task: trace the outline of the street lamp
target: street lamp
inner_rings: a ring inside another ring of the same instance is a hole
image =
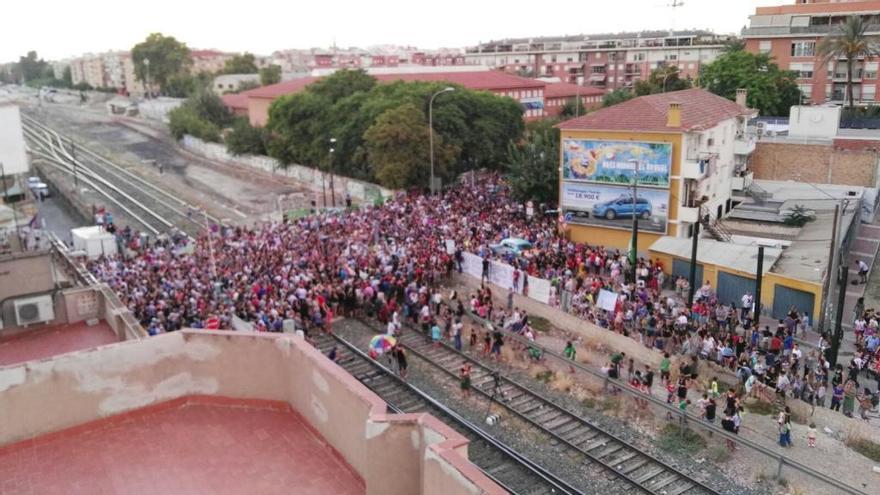
[[[432,95],[429,102],[429,129],[430,163],[430,191],[432,196],[435,192],[434,168],[434,159],[433,136],[433,120],[432,115],[434,99],[442,93],[451,92],[455,91],[455,88],[451,87],[446,87]]]
[[[329,159],[330,181],[331,197],[332,205],[335,209],[336,205],[335,200],[335,192],[334,179],[333,166],[334,162],[333,158],[333,154],[335,150],[333,147],[337,139],[331,137],[329,141],[331,146],[329,149]]]

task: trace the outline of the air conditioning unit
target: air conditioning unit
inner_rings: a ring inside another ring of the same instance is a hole
[[[764,135],[766,131],[766,124],[763,122],[758,122],[756,125],[756,133],[758,137],[760,137]]]
[[[45,295],[30,298],[18,299],[13,302],[16,319],[16,323],[20,326],[25,326],[33,324],[51,321],[55,319],[53,301],[51,295]]]

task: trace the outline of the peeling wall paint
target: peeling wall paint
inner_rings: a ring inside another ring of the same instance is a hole
[[[327,423],[329,419],[329,414],[325,406],[321,400],[313,394],[311,394],[311,408],[314,415],[314,419],[322,423]]]
[[[26,369],[22,366],[16,367],[4,368],[0,369],[0,392],[3,392],[12,387],[23,384],[26,379]]]
[[[434,448],[426,448],[424,458],[426,463],[435,462],[446,476],[455,480],[458,486],[470,494],[477,495],[481,493],[480,488],[476,485],[462,473],[439,455]]]
[[[366,439],[372,439],[381,435],[391,426],[389,422],[385,421],[381,422],[367,421],[366,426]]]

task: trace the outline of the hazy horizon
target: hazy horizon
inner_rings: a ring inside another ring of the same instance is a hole
[[[413,3],[400,0],[350,1],[301,5],[279,5],[266,0],[254,0],[245,4],[220,1],[207,10],[201,4],[155,0],[135,13],[120,11],[116,3],[106,0],[72,3],[59,0],[46,0],[38,4],[18,2],[3,6],[9,14],[4,33],[8,38],[0,46],[0,62],[15,61],[29,50],[36,50],[43,59],[56,60],[78,56],[84,53],[128,49],[154,31],[173,36],[195,49],[212,49],[268,55],[277,50],[336,46],[365,48],[378,45],[414,46],[423,49],[460,48],[495,39],[604,33],[625,31],[703,29],[723,34],[738,34],[756,7],[789,3],[794,0],[743,0],[732,2],[713,0],[685,0],[683,7],[671,8],[672,0],[622,0],[598,6],[590,2],[564,0],[554,3],[552,12],[523,1],[524,9],[516,7],[520,2],[472,2],[449,0],[430,10],[413,8]]]

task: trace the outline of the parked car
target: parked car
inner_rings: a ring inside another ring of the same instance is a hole
[[[27,181],[29,189],[31,190],[35,197],[39,198],[41,197],[45,198],[50,196],[50,191],[48,185],[42,181],[39,177],[29,177]]]
[[[490,249],[497,255],[501,256],[502,255],[511,254],[515,256],[520,256],[526,251],[531,250],[533,247],[529,241],[519,238],[506,238],[497,244],[490,245]]]
[[[617,218],[632,218],[634,214],[644,219],[650,218],[652,214],[652,207],[650,202],[646,198],[638,197],[635,202],[635,210],[633,203],[632,196],[622,196],[616,199],[596,204],[593,208],[592,215],[595,218],[604,218],[608,220],[613,220]]]

